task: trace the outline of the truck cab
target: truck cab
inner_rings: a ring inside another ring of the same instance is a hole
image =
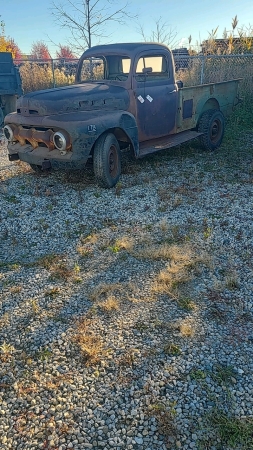
[[[81,83],[87,81],[87,72],[91,73],[90,68],[94,68],[91,76],[100,81],[104,80],[108,84],[118,86],[122,86],[129,93],[129,104],[126,110],[135,116],[138,128],[138,138],[139,142],[167,135],[171,133],[175,132],[175,122],[177,106],[177,85],[175,81],[174,70],[174,61],[171,52],[167,47],[160,44],[146,44],[142,43],[138,44],[119,44],[104,46],[99,46],[85,52],[80,60],[76,77],[76,82]]]

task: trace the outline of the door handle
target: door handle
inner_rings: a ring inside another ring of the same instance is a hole
[[[168,94],[170,94],[176,92],[177,92],[175,88],[174,90],[168,92]]]

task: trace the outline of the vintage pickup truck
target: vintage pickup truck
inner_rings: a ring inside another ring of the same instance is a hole
[[[9,114],[5,119],[4,135],[8,140],[9,159],[13,161],[19,159],[30,164],[33,169],[38,171],[53,168],[84,169],[88,161],[92,161],[95,177],[101,186],[109,188],[117,184],[121,171],[121,149],[128,148],[133,150],[135,157],[139,158],[156,151],[169,148],[198,137],[203,147],[209,150],[216,150],[221,144],[224,132],[224,117],[228,116],[238,102],[238,80],[187,87],[176,81],[172,52],[164,45],[153,43],[128,43],[96,46],[84,52],[78,64],[75,84],[70,86],[34,92],[25,95],[19,99],[16,113]]]

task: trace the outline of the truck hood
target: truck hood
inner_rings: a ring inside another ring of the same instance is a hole
[[[127,90],[123,87],[101,83],[84,83],[64,87],[38,91],[26,94],[18,99],[17,106],[17,113],[26,116],[43,116],[68,113],[73,112],[95,110],[127,110],[129,105],[129,95]]]

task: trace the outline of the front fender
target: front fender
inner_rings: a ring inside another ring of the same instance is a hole
[[[132,146],[137,157],[139,151],[138,130],[135,118],[132,114],[126,111],[113,111],[104,112],[99,114],[99,111],[95,111],[91,115],[89,111],[89,118],[81,123],[78,124],[72,146],[73,150],[73,157],[78,155],[82,159],[86,159],[90,153],[91,150],[96,141],[101,135],[107,131],[115,129],[115,128],[123,130]]]

